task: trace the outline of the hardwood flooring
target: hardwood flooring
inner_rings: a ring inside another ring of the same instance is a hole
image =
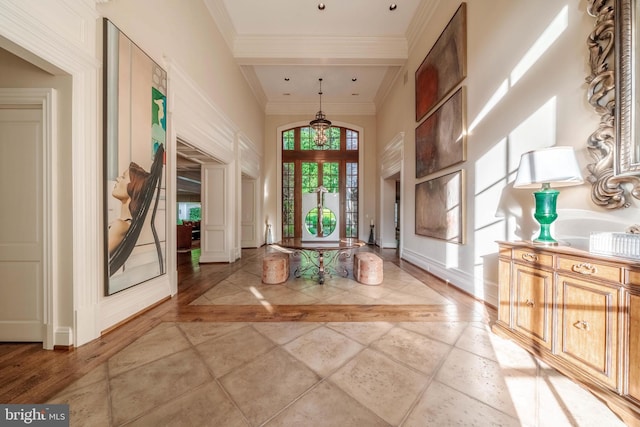
[[[177,296],[166,300],[104,334],[99,338],[80,347],[69,350],[43,351],[41,343],[0,343],[0,403],[43,403],[57,392],[95,368],[159,324],[168,321],[193,322],[280,321],[364,322],[385,320],[392,321],[468,321],[477,320],[487,322],[495,320],[496,314],[495,310],[478,301],[449,284],[407,262],[398,259],[394,250],[372,249],[386,260],[392,262],[454,303],[450,305],[291,305],[272,306],[272,312],[250,305],[188,305],[194,300],[230,275],[260,260],[265,248],[243,250],[241,259],[233,264],[199,264],[197,260],[198,252],[178,254],[178,269],[179,291]]]

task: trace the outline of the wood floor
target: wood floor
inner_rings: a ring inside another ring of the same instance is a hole
[[[113,355],[162,322],[170,322],[293,321],[354,322],[377,321],[479,321],[490,322],[495,320],[496,311],[414,265],[398,259],[394,250],[373,249],[387,261],[392,262],[456,304],[446,306],[412,305],[301,305],[274,306],[271,311],[262,310],[255,306],[217,306],[187,305],[192,301],[233,273],[258,260],[264,248],[242,250],[242,259],[232,264],[198,264],[196,252],[178,254],[178,272],[179,290],[178,295],[163,302],[105,333],[98,339],[75,349],[50,351],[42,350],[42,343],[0,343],[0,403],[44,403],[57,392],[108,360]]]

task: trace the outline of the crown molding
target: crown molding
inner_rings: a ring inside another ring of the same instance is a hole
[[[431,20],[436,10],[442,1],[443,0],[435,0],[426,2],[424,1],[420,2],[418,7],[407,29],[406,35],[406,39],[409,51],[413,49],[417,42],[420,35],[425,31]]]
[[[309,115],[310,121],[318,110],[318,103],[283,103],[269,102],[265,108],[266,115]],[[327,104],[323,103],[323,110],[329,119],[331,115],[376,115],[376,105],[372,102],[365,103],[331,103]]]
[[[261,106],[264,110],[267,102],[267,98],[266,95],[258,78],[255,72],[255,68],[252,66],[240,66],[241,71],[246,80],[250,87],[257,101]]]
[[[240,64],[250,63],[255,65],[257,60],[297,60],[307,61],[320,60],[326,64],[328,60],[347,61],[352,64],[368,63],[373,62],[377,64],[396,65],[403,63],[408,57],[408,46],[405,37],[313,37],[267,36],[244,36],[235,38],[233,54]]]
[[[377,105],[382,105],[382,104],[388,95],[397,79],[405,69],[405,67],[390,67],[385,74],[385,75],[374,98],[374,103]]]
[[[211,16],[215,23],[217,28],[223,37],[231,52],[233,52],[234,48],[234,43],[237,36],[237,33],[224,4],[223,0],[205,0],[204,2]]]

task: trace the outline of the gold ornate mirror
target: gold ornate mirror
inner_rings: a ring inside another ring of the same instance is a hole
[[[640,132],[638,123],[640,113],[636,107],[637,97],[635,61],[640,57],[636,52],[639,45],[636,33],[637,7],[636,0],[588,0],[588,13],[596,19],[596,24],[588,39],[590,74],[587,78],[588,85],[588,100],[601,118],[598,129],[589,136],[588,148],[595,162],[587,166],[590,174],[587,178],[592,185],[592,200],[598,205],[610,209],[630,207],[629,194],[640,200],[640,143],[636,142],[636,132]]]

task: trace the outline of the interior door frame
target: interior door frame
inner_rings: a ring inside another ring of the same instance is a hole
[[[42,293],[43,301],[42,307],[43,331],[43,349],[53,349],[55,342],[57,311],[54,302],[58,290],[57,267],[58,263],[56,251],[54,249],[57,245],[58,238],[56,225],[58,220],[55,204],[57,200],[56,171],[55,171],[57,147],[56,104],[56,90],[52,88],[0,88],[0,107],[25,107],[32,106],[41,108],[42,114],[43,171],[42,178],[43,198],[42,202],[43,210],[41,214],[43,225],[42,283],[44,288]]]

